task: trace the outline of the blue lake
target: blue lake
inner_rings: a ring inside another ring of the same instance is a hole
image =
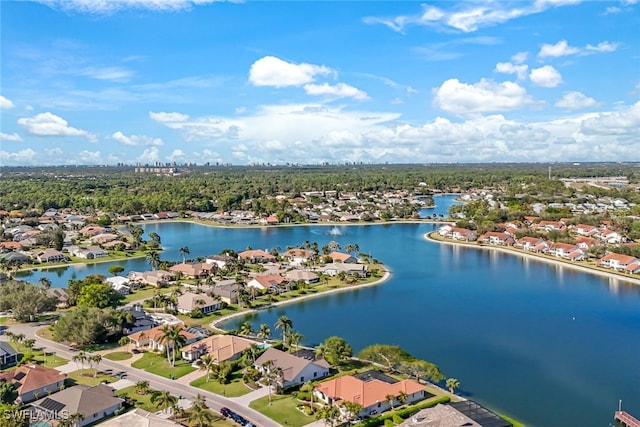
[[[250,318],[256,325],[267,323],[272,327],[279,315],[286,314],[305,337],[305,344],[317,344],[330,335],[344,336],[357,351],[372,343],[398,344],[415,356],[437,363],[446,375],[460,380],[462,394],[532,426],[610,426],[620,398],[624,408],[639,416],[640,407],[640,288],[618,279],[609,279],[519,256],[427,242],[422,236],[436,227],[430,224],[402,224],[341,227],[342,235],[329,235],[330,227],[310,226],[279,228],[234,229],[205,227],[188,223],[145,224],[145,232],[157,231],[165,248],[161,259],[180,260],[179,247],[189,246],[192,258],[217,253],[226,248],[241,250],[249,246],[264,249],[298,245],[306,240],[315,241],[321,246],[333,239],[341,244],[357,243],[362,250],[385,262],[392,272],[391,279],[379,286],[320,297],[254,314]],[[71,267],[64,270],[35,272],[28,278],[35,282],[45,274],[56,286],[66,286],[67,279],[95,273],[105,274],[112,262],[81,268]],[[144,258],[121,263],[127,271],[150,269]],[[444,196],[435,200],[439,207],[453,202],[451,196]],[[227,323],[233,329],[242,318]]]

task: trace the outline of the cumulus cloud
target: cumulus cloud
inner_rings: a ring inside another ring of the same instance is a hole
[[[159,151],[157,147],[152,147],[144,150],[136,159],[136,161],[145,164],[151,164],[157,162],[159,159]]]
[[[331,85],[327,83],[321,85],[317,84],[308,84],[304,85],[305,92],[310,95],[322,95],[334,98],[344,98],[346,97],[358,100],[366,100],[370,99],[366,92],[349,85],[343,83],[339,83],[335,85]]]
[[[555,87],[562,83],[562,75],[553,67],[548,65],[536,69],[532,69],[529,75],[530,80],[535,84],[542,87],[551,88]]]
[[[538,58],[554,58],[573,55],[586,55],[598,53],[606,53],[616,51],[619,45],[616,43],[606,42],[608,41],[601,42],[596,45],[587,44],[584,48],[570,46],[566,40],[561,40],[554,44],[543,44],[538,54]]]
[[[523,87],[513,82],[498,83],[484,79],[475,84],[462,83],[457,79],[450,79],[434,90],[434,105],[443,110],[457,114],[468,114],[507,111],[521,108],[534,102]]]
[[[556,100],[555,106],[561,108],[569,110],[575,110],[594,106],[598,104],[596,100],[581,93],[581,92],[576,91],[565,93],[557,102]]]
[[[550,8],[577,4],[581,0],[550,0],[542,1],[538,0],[533,3],[496,1],[492,2],[440,2],[441,8],[430,5],[422,5],[422,11],[412,15],[401,15],[393,17],[364,17],[364,22],[370,24],[382,24],[397,32],[404,33],[407,27],[411,25],[426,26],[437,28],[452,29],[463,32],[473,32],[481,28],[497,25],[521,17],[543,12]]]
[[[640,110],[640,101],[629,108],[621,111],[603,113],[589,117],[581,123],[581,132],[587,135],[606,135],[633,136],[636,143],[640,140]]]
[[[191,10],[194,6],[217,2],[221,0],[121,0],[35,0],[56,9],[90,14],[109,14],[123,10],[130,9],[143,9],[160,12],[173,12]]]
[[[185,152],[180,149],[176,149],[172,151],[172,152],[167,158],[167,160],[174,162],[183,162],[187,160],[187,156]]]
[[[83,164],[92,165],[103,164],[104,162],[101,155],[100,151],[96,151],[92,152],[87,150],[82,150],[78,155],[78,159],[79,159],[78,163]]]
[[[10,109],[15,107],[15,104],[9,99],[5,97],[0,95],[0,109]]]
[[[266,56],[252,63],[249,74],[249,80],[253,85],[258,86],[284,87],[291,86],[300,86],[315,81],[316,76],[321,75],[328,75],[334,72],[328,67],[304,63],[298,64],[287,62],[272,56]]]
[[[96,138],[95,136],[87,131],[69,126],[67,121],[60,117],[50,112],[45,112],[32,117],[18,119],[18,124],[24,128],[31,135],[46,137],[55,136],[85,136],[90,142],[95,142]]]
[[[517,74],[518,79],[522,79],[526,78],[528,67],[526,64],[514,64],[510,62],[500,63],[496,64],[495,71],[500,73],[511,74]]]
[[[21,141],[23,139],[17,133],[9,134],[2,132],[0,132],[0,140],[15,142]]]
[[[144,135],[135,135],[125,136],[122,132],[118,131],[112,134],[111,138],[117,141],[126,145],[135,146],[162,146],[163,142],[161,138],[154,138]]]
[[[14,164],[18,165],[35,164],[34,160],[37,158],[37,154],[32,148],[28,148],[15,152],[11,152],[0,150],[0,158],[3,164]]]
[[[163,123],[172,122],[181,122],[189,120],[189,116],[184,114],[173,112],[170,113],[166,112],[149,112],[149,116],[152,120]]]

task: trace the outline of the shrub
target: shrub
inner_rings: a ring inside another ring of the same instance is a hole
[[[384,422],[384,426],[387,427],[392,427],[394,426],[394,422],[390,419],[386,419]]]

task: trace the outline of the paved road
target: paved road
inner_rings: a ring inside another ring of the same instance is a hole
[[[218,412],[221,407],[227,407],[250,421],[257,426],[264,427],[279,427],[279,424],[260,413],[231,399],[220,396],[216,394],[152,374],[142,370],[124,367],[119,363],[103,358],[100,364],[102,370],[111,369],[115,372],[125,371],[128,379],[134,382],[144,380],[149,381],[151,388],[161,390],[166,390],[177,396],[181,396],[192,401],[198,393],[206,397],[207,406]],[[8,329],[16,333],[23,333],[27,339],[35,339],[38,344],[49,352],[53,350],[56,354],[69,360],[76,354],[68,346],[39,337],[35,333],[40,327],[35,325],[27,324],[10,325]]]

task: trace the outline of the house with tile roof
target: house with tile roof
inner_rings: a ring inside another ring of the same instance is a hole
[[[269,253],[265,251],[261,250],[248,250],[238,253],[238,258],[249,262],[256,263],[261,263],[274,262],[276,261],[276,257]]]
[[[600,259],[598,263],[601,266],[617,270],[626,270],[628,267],[638,263],[640,263],[639,259],[629,255],[620,254],[611,252]]]
[[[210,263],[179,263],[169,268],[169,271],[182,274],[184,277],[191,278],[204,278],[210,275],[215,268],[215,265]]]
[[[255,361],[254,366],[261,371],[267,369],[264,365],[269,362],[272,362],[274,368],[278,368],[282,371],[282,376],[279,382],[281,387],[286,388],[291,386],[303,384],[308,381],[314,381],[328,376],[330,366],[326,360],[322,359],[318,359],[314,360],[296,356],[272,347],[268,349]]]
[[[0,369],[3,369],[9,366],[16,364],[18,360],[19,354],[8,342],[4,341],[0,341]]]
[[[144,347],[154,350],[164,351],[165,347],[162,342],[162,338],[164,335],[162,328],[167,325],[160,325],[147,330],[144,330],[128,335],[128,338],[134,343],[137,348]],[[198,340],[198,336],[185,330],[184,324],[179,324],[178,326],[181,330],[180,335],[182,335],[186,344],[190,344]]]
[[[487,243],[493,245],[509,246],[513,246],[515,242],[512,236],[504,232],[499,232],[489,231],[478,237],[478,241],[483,243]]]
[[[190,313],[198,309],[204,314],[208,314],[217,310],[222,307],[222,301],[207,295],[208,294],[200,293],[186,292],[178,297],[177,302],[177,310],[182,314]]]
[[[241,356],[242,352],[257,342],[232,335],[212,335],[202,340],[192,344],[184,346],[181,350],[182,358],[189,361],[194,361],[207,354],[211,355],[214,360],[218,363],[226,361],[234,360]]]
[[[266,275],[260,275],[256,276],[251,280],[247,283],[247,287],[253,287],[257,289],[264,290],[273,293],[278,293],[282,292],[286,290],[288,286],[288,281],[282,276],[278,274],[268,274]]]
[[[328,256],[332,259],[334,263],[337,262],[345,263],[354,264],[358,262],[357,259],[349,254],[335,251],[331,252]]]
[[[524,236],[516,241],[514,246],[528,251],[535,251],[536,246],[540,244],[546,242],[542,238],[530,236]]]
[[[100,423],[100,427],[161,427],[182,426],[182,425],[153,413],[148,412],[140,408],[137,408],[133,410]]]
[[[313,256],[313,252],[310,250],[302,248],[292,248],[283,253],[282,256],[285,259],[292,265],[297,266],[301,265],[309,260]]]
[[[66,261],[67,257],[61,252],[54,249],[49,248],[42,251],[37,252],[35,255],[38,261],[42,263],[47,262],[55,262]]]
[[[342,410],[344,401],[360,404],[362,409],[358,416],[367,417],[391,409],[391,404],[386,396],[394,396],[393,405],[397,407],[400,403],[399,398],[402,394],[406,395],[406,403],[412,403],[426,398],[427,394],[424,386],[412,380],[396,381],[390,377],[376,375],[372,377],[363,379],[350,375],[345,375],[322,382],[315,387],[314,392],[319,399],[329,405],[334,405]]]
[[[0,381],[7,381],[13,383],[18,393],[18,398],[21,403],[27,403],[37,399],[50,393],[54,393],[61,389],[64,385],[65,375],[56,369],[49,368],[36,364],[26,364],[6,372],[0,373]]]
[[[86,385],[78,385],[66,388],[56,393],[38,400],[32,403],[32,407],[39,413],[45,413],[48,411],[53,414],[60,414],[64,413],[71,414],[79,413],[83,415],[83,419],[77,422],[76,427],[83,427],[97,422],[114,414],[114,412],[123,406],[124,400],[115,396],[115,389],[104,384],[101,384],[93,387]]]
[[[583,260],[585,257],[585,252],[578,246],[573,244],[563,243],[555,243],[551,248],[548,253],[553,256],[570,260],[575,261]]]
[[[319,275],[311,271],[301,270],[292,270],[285,274],[286,278],[291,281],[301,281],[307,284],[319,283]]]

